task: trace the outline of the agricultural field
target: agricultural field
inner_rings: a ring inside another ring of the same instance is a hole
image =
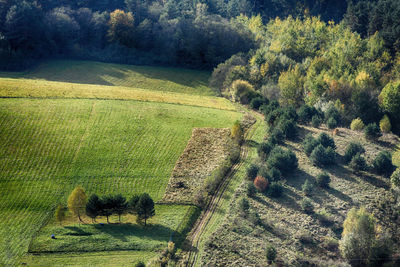
[[[81,225],[90,234],[81,236],[68,234],[68,228],[56,225],[52,219],[55,206],[61,202],[65,203],[68,195],[76,185],[81,185],[89,195],[93,193],[100,195],[120,193],[129,198],[134,193],[147,192],[156,202],[162,199],[174,166],[190,138],[193,128],[200,127],[228,128],[243,115],[233,110],[235,106],[221,102],[227,106],[213,108],[188,105],[169,104],[169,100],[157,99],[145,101],[123,101],[111,99],[93,99],[65,98],[60,94],[53,99],[46,97],[45,89],[36,89],[35,84],[56,83],[68,87],[67,83],[32,80],[30,88],[44,94],[40,98],[31,98],[27,95],[20,98],[6,98],[0,100],[0,212],[0,264],[16,265],[29,249],[38,252],[63,251],[58,255],[46,256],[42,254],[36,257],[32,255],[23,258],[23,262],[39,265],[45,265],[53,259],[56,263],[68,259],[63,253],[75,253],[79,250],[92,252],[83,257],[82,265],[102,249],[93,243],[86,248],[71,249],[85,240],[110,239],[109,250],[132,249],[135,244],[143,245],[136,248],[144,252],[143,257],[147,259],[167,243],[172,233],[182,231],[182,221],[187,221],[188,206],[155,205],[159,214],[152,219],[152,227],[158,227],[159,238],[144,235],[145,242],[130,234],[126,240],[128,247],[118,234],[110,238],[114,232],[110,224],[109,232],[97,231],[95,227]],[[47,244],[48,233],[57,231],[66,238],[61,244]],[[77,92],[87,86],[95,93],[101,91],[103,86],[72,83],[76,86],[80,86]],[[194,103],[205,97],[217,103],[221,98],[194,95]],[[125,231],[131,231],[135,227],[127,218]],[[80,225],[75,222],[64,225],[73,228]],[[165,93],[156,90],[145,89],[160,95]],[[26,79],[20,80],[14,76],[17,85],[19,80],[23,86]],[[105,86],[111,92],[116,86]],[[0,85],[6,84],[4,79],[10,78],[1,78]],[[180,93],[190,99],[190,95]]]

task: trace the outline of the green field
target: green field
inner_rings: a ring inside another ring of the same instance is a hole
[[[0,77],[7,78],[23,78],[38,81],[54,81],[70,83],[87,84],[127,87],[139,88],[149,90],[168,92],[174,92],[195,95],[211,96],[215,95],[208,86],[209,72],[193,70],[174,68],[155,67],[114,64],[86,61],[59,61],[55,60],[44,63],[31,70],[21,73],[0,73]]]
[[[186,146],[194,127],[230,127],[242,114],[238,112],[211,108],[163,103],[163,99],[153,100],[158,102],[129,101],[90,99],[63,99],[63,95],[58,95],[57,99],[23,97],[14,99],[0,99],[0,264],[16,264],[27,251],[33,236],[39,234],[30,247],[39,251],[77,251],[72,249],[61,249],[56,246],[45,246],[49,233],[56,230],[55,225],[51,223],[38,232],[52,217],[55,205],[60,202],[65,202],[68,195],[76,185],[82,185],[89,195],[95,193],[102,195],[112,193],[121,193],[128,197],[135,193],[148,192],[156,201],[161,199],[175,163]],[[166,228],[160,238],[144,238],[143,242],[134,234],[127,238],[128,246],[116,237],[110,240],[110,250],[125,249],[132,249],[135,243],[144,245],[136,248],[151,252],[158,249],[169,240],[169,236],[177,224],[185,215],[187,206],[161,210],[154,218],[154,227],[162,227],[174,221],[175,223]],[[26,257],[26,261],[36,265],[45,264],[51,260],[42,255],[37,258],[32,256]],[[62,247],[73,247],[77,244],[86,245],[81,239],[65,239]],[[52,83],[46,81],[32,80],[30,87],[34,90],[45,94],[45,90],[35,88],[35,84]],[[104,86],[73,84],[81,88],[93,86],[92,91],[98,93]],[[93,232],[90,237],[106,238],[107,233]],[[79,248],[83,251],[97,251],[101,249],[86,244],[93,249]],[[50,256],[56,261],[63,259],[62,254]],[[200,102],[203,97],[194,95],[193,102]],[[4,81],[10,78],[3,78],[0,82],[0,87],[4,87]],[[164,94],[156,89],[147,92]],[[221,101],[221,98],[209,97],[213,101]],[[117,86],[107,86],[110,92]],[[126,225],[129,232],[133,226]],[[65,231],[62,227],[56,231]],[[68,74],[72,77],[79,74]]]
[[[41,267],[50,266],[85,266],[89,267],[96,266],[131,266],[135,263],[140,261],[145,262],[156,256],[156,252],[140,251],[108,251],[104,252],[73,253],[40,254],[38,255],[29,255],[21,261],[28,266],[43,266]]]

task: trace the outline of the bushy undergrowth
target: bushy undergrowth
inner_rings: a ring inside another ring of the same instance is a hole
[[[395,168],[393,164],[392,163],[392,155],[387,151],[380,151],[373,162],[373,167],[376,172],[381,175],[383,175],[387,177],[390,177]]]
[[[329,186],[329,184],[331,180],[329,175],[325,172],[321,173],[316,177],[316,179],[317,183],[319,187],[324,188],[328,188]]]
[[[269,186],[267,191],[267,195],[271,197],[277,198],[281,196],[283,192],[283,187],[281,183],[277,182],[272,182]]]
[[[366,126],[364,130],[364,135],[366,139],[366,140],[371,141],[375,141],[380,137],[382,136],[381,132],[379,128],[376,124],[377,123],[371,123]]]
[[[298,165],[298,161],[296,156],[292,151],[283,149],[279,147],[275,147],[270,153],[269,157],[266,163],[269,169],[274,168],[275,168],[281,172],[282,174],[284,173],[288,173],[297,169]]]
[[[335,151],[330,147],[325,147],[321,144],[319,144],[312,152],[310,156],[310,159],[312,163],[320,167],[327,166],[331,165],[335,163]]]
[[[362,157],[359,153],[352,157],[352,158],[350,162],[349,167],[355,172],[361,171],[365,171],[367,168],[368,167],[366,161],[364,157]]]
[[[350,127],[352,130],[359,131],[363,130],[365,126],[362,120],[360,119],[362,118],[357,118],[355,119],[351,122]]]
[[[349,163],[353,157],[354,156],[357,154],[361,154],[365,153],[365,150],[360,143],[356,142],[351,142],[346,148],[344,156],[344,159],[346,163]]]

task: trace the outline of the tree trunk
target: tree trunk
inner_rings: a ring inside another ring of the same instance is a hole
[[[121,221],[121,214],[118,214],[119,218],[119,224]]]
[[[109,215],[106,215],[107,221],[108,225],[109,223]]]
[[[83,224],[83,221],[80,216],[80,212],[78,210],[78,217],[81,223],[82,222]]]

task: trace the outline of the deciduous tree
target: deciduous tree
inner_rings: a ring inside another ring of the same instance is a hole
[[[68,199],[68,208],[71,212],[72,213],[78,217],[81,222],[83,222],[81,218],[82,213],[83,214],[87,201],[87,196],[84,190],[81,186],[77,186],[71,193]]]

